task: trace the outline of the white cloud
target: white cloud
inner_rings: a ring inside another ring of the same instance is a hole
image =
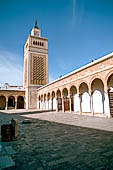
[[[8,83],[10,84],[8,85],[23,85],[23,69],[22,60],[22,56],[19,56],[19,55],[6,50],[0,49],[0,86],[7,82]]]
[[[76,0],[72,0],[72,19],[70,21],[72,22],[68,25],[70,25],[70,29],[72,32],[74,28],[75,30],[75,26],[77,21],[76,22],[77,18],[77,5]]]
[[[80,26],[83,20],[85,5],[85,0],[83,3],[79,3],[79,5],[77,0],[72,0],[72,19],[70,21],[72,22],[69,24],[70,28],[69,26],[70,31],[73,31],[78,28],[79,24]]]
[[[76,0],[73,0],[73,12],[72,10],[73,14],[72,12],[73,23],[75,21],[76,17],[76,12],[75,14],[76,10]]]

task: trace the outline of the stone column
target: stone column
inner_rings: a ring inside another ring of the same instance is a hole
[[[43,102],[43,108],[45,111],[45,99]]]
[[[15,109],[17,109],[17,102],[15,102]]]
[[[43,99],[43,111],[45,109],[45,105],[44,96]]]
[[[47,99],[45,99],[45,110],[47,110]]]
[[[15,109],[17,109],[17,97],[15,97]]]
[[[103,110],[103,114],[105,114],[105,109],[104,105],[105,97],[104,91],[103,90],[102,98]]]
[[[53,109],[50,107],[52,106],[51,103],[51,97],[49,100],[49,108],[50,106],[49,110]]]
[[[43,110],[43,101],[41,101],[41,110]]]
[[[58,112],[58,101],[56,97],[56,112]]]
[[[91,114],[94,115],[93,106],[93,98],[92,94],[94,93],[90,92],[89,95],[90,93],[90,106]]]
[[[48,104],[47,102],[48,106],[47,110],[49,110],[49,99],[47,100]]]
[[[62,111],[64,114],[64,100],[62,96]]]
[[[40,101],[38,99],[38,108],[40,111]]]
[[[72,112],[71,107],[71,97],[69,95],[69,100],[70,110],[70,114]]]
[[[51,97],[51,109],[53,112],[53,97]]]
[[[107,87],[103,90],[105,91],[104,94],[104,99],[105,97],[104,102],[104,113],[109,119],[110,117],[110,111],[109,98]]]
[[[48,107],[48,103],[46,98],[45,105],[45,109],[46,111]]]
[[[6,105],[5,110],[8,110],[8,98],[6,98]]]
[[[82,114],[81,103],[81,95],[79,93],[79,114]]]

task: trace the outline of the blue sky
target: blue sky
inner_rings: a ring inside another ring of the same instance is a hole
[[[0,86],[6,82],[7,82],[11,85],[23,85],[23,75],[24,53],[23,49],[24,43],[33,26],[36,18],[42,33],[42,37],[48,38],[49,46],[49,80],[51,81],[76,69],[90,62],[94,59],[97,59],[113,51],[113,0],[0,0]]]

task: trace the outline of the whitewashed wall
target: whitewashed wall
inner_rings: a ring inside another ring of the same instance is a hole
[[[54,96],[53,101],[53,110],[56,110],[57,108],[56,98]]]
[[[82,112],[91,112],[90,107],[90,94],[89,96],[88,92],[84,92],[81,97],[81,108]]]
[[[102,98],[102,94],[99,90],[95,90],[93,93],[93,112],[96,113],[103,113],[103,105]]]
[[[105,116],[106,114],[109,118],[110,116],[110,112],[109,103],[109,99],[108,94],[104,93],[105,98],[104,103],[104,110]]]
[[[75,112],[79,112],[80,106],[79,96],[76,94],[72,97],[74,97],[74,110]]]
[[[51,106],[51,99],[49,99],[48,102],[49,106],[48,104],[48,109],[51,110],[52,109]]]

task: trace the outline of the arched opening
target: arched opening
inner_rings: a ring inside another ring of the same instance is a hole
[[[78,109],[78,103],[79,99],[77,94],[77,90],[75,86],[73,86],[75,85],[71,86],[70,90],[71,100],[71,111],[76,111],[77,113]]]
[[[62,92],[64,103],[64,111],[69,111],[70,110],[70,106],[69,101],[68,92],[67,88],[64,88]]]
[[[91,85],[92,97],[93,109],[93,113],[104,113],[104,85],[101,79],[97,78],[93,80]]]
[[[15,107],[15,100],[14,96],[10,96],[8,99],[8,109],[14,109]]]
[[[91,112],[90,105],[90,98],[88,86],[84,81],[80,86],[79,88],[80,96],[80,104],[81,112],[85,112],[83,113],[87,112],[85,113]]]
[[[67,98],[68,96],[68,92],[67,88],[64,88],[62,92],[63,98]]]
[[[56,103],[55,92],[53,90],[52,92],[52,110],[56,110],[56,106],[57,108]]]
[[[62,109],[62,104],[61,91],[58,89],[56,93],[57,99],[57,105],[58,111],[61,111]]]
[[[61,92],[58,88],[56,95],[57,95],[57,98],[61,98]]]
[[[5,96],[0,96],[0,110],[5,110],[6,104],[6,100]]]
[[[24,109],[24,97],[22,96],[18,96],[17,101],[17,109]]]
[[[107,86],[109,91],[113,91],[113,74],[111,74],[108,78],[107,82]]]
[[[110,113],[113,118],[113,74],[112,74],[108,77],[107,84],[108,91],[109,101],[108,99],[109,104],[108,104],[110,109]]]

